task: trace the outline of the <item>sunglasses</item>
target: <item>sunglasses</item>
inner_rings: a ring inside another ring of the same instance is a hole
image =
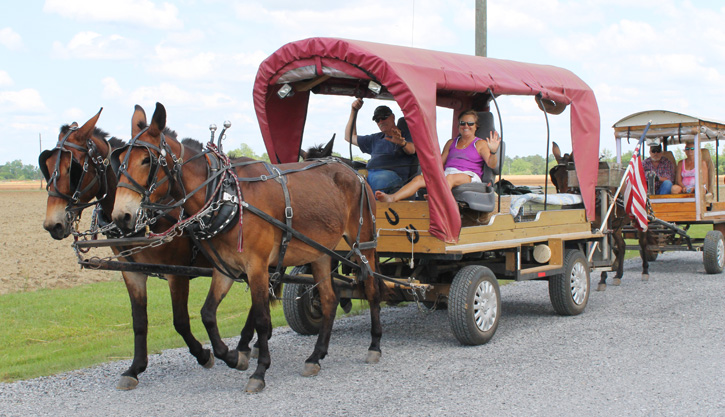
[[[661,150],[654,149],[649,151],[651,152],[649,153],[659,153],[663,152]]]
[[[684,150],[691,150],[691,151],[695,149],[694,147],[685,147]]]
[[[393,114],[387,114],[389,115],[374,117],[373,120],[375,123],[379,123],[379,122],[387,119]]]
[[[470,127],[474,126],[476,123],[477,122],[473,122],[459,121],[459,126],[463,126],[468,125]]]

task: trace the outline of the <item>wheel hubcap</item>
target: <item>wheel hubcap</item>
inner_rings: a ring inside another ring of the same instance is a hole
[[[478,286],[476,290],[473,306],[474,312],[474,318],[478,329],[484,332],[490,330],[496,321],[497,315],[497,302],[496,293],[493,285],[487,281],[483,281]]]
[[[573,301],[577,304],[581,304],[584,300],[586,293],[587,277],[585,268],[582,263],[577,262],[573,267],[571,273],[570,277],[571,287],[571,293]]]
[[[723,267],[725,260],[725,244],[724,244],[722,239],[718,239],[717,250],[717,261],[720,268],[724,268]]]

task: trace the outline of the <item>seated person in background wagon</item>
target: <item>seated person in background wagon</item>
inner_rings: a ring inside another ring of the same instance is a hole
[[[410,166],[415,163],[415,147],[410,137],[403,137],[400,130],[396,127],[394,114],[388,106],[380,106],[375,109],[373,116],[373,120],[378,126],[381,132],[369,135],[358,136],[352,124],[363,104],[363,100],[359,98],[353,102],[350,117],[345,132],[345,140],[359,147],[361,151],[372,156],[367,164],[368,175],[367,180],[374,192],[380,190],[390,192],[402,186],[408,178]]]
[[[490,132],[489,138],[483,139],[474,136],[478,125],[478,116],[475,110],[469,110],[462,113],[459,117],[459,136],[448,141],[444,147],[441,158],[444,162],[444,173],[450,189],[460,185],[473,182],[481,182],[485,164],[491,168],[495,168],[497,164],[496,154],[501,144],[501,140],[497,132]],[[389,195],[380,191],[375,192],[376,199],[385,202],[395,202],[412,196],[421,188],[425,187],[425,181],[422,174],[417,176],[395,193]]]
[[[669,194],[678,194],[681,189],[679,185],[674,185],[675,175],[675,168],[671,161],[663,156],[661,144],[654,144],[650,146],[650,156],[644,160],[643,165],[644,172],[655,174],[655,185],[654,194],[660,195]]]
[[[694,143],[687,142],[685,146],[685,152],[686,158],[678,162],[676,170],[676,182],[679,187],[681,187],[681,193],[694,193],[696,184],[695,159],[694,154],[695,148]],[[701,161],[701,182],[703,185],[705,193],[707,192],[708,176],[708,170],[705,161]]]

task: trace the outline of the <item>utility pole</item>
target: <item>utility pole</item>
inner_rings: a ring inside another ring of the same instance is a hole
[[[485,57],[487,56],[487,0],[475,0],[475,55]]]

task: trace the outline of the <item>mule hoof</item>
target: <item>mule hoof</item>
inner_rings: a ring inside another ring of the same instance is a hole
[[[206,363],[202,365],[204,369],[209,369],[213,367],[215,363],[215,359],[214,355],[209,352],[209,358]]]
[[[379,361],[381,357],[381,352],[370,350],[367,353],[366,360],[365,358],[365,363],[370,364],[377,364]]]
[[[642,274],[642,281],[648,281],[649,279],[649,274]]]
[[[315,363],[305,363],[303,370],[300,374],[304,377],[309,377],[318,375],[319,371],[320,371],[321,367],[319,364]]]
[[[128,376],[121,376],[121,377],[117,385],[117,389],[120,390],[132,390],[136,388],[139,382],[137,378],[132,377]]]
[[[615,278],[614,277],[612,285],[619,286],[621,283],[621,279],[617,278]]]
[[[602,283],[598,284],[596,291],[605,291],[607,286],[605,283]]]
[[[251,351],[251,358],[257,359],[259,356],[259,348],[257,347],[253,347]]]
[[[256,379],[251,377],[245,387],[245,391],[248,393],[258,393],[262,391],[265,387],[265,382],[262,380]]]
[[[249,360],[247,356],[244,352],[238,351],[238,360],[235,369],[240,370],[247,370],[249,365]]]

